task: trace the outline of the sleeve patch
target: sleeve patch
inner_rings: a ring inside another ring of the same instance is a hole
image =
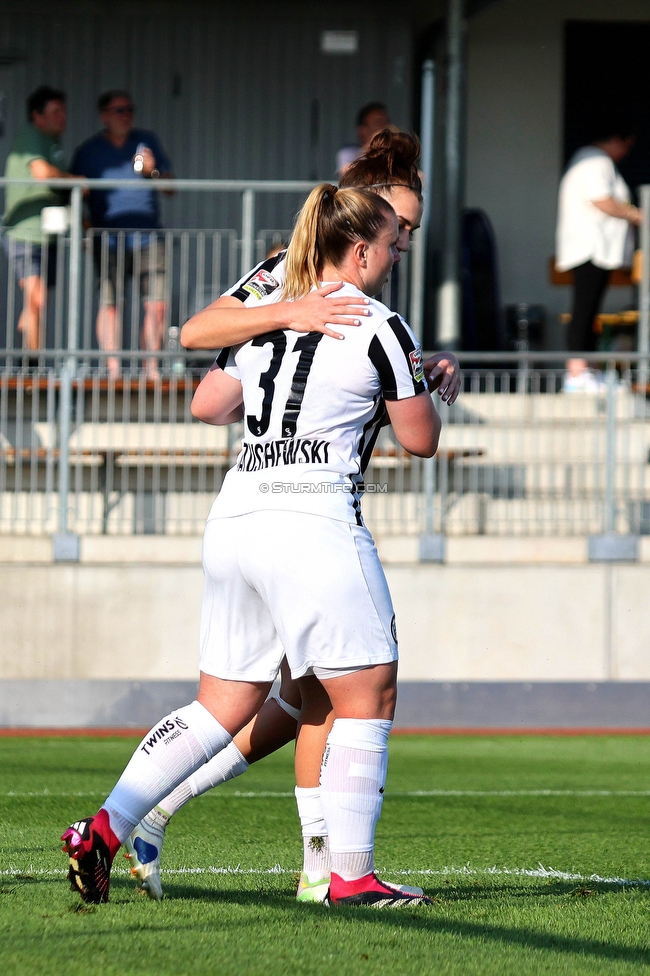
[[[261,269],[242,286],[242,290],[257,299],[260,300],[273,292],[278,286],[278,282],[267,270]]]
[[[409,361],[412,374],[415,382],[417,383],[424,382],[424,372],[421,347],[417,347],[417,348],[409,352]]]

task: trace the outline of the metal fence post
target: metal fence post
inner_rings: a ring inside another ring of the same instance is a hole
[[[616,472],[616,389],[617,375],[614,363],[609,362],[606,374],[606,448],[605,471],[606,476],[605,493],[604,520],[603,529],[604,533],[614,533],[616,528],[616,486],[615,482]]]
[[[82,254],[82,188],[76,185],[71,192],[71,217],[69,273],[67,354],[63,361],[60,378],[59,419],[59,467],[58,488],[59,498],[58,531],[53,540],[53,556],[55,561],[79,561],[80,536],[69,532],[68,516],[70,485],[70,456],[69,445],[71,430],[72,388],[76,370],[76,353],[78,344],[80,317],[80,293]]]
[[[648,380],[648,360],[650,329],[650,185],[643,185],[641,188],[640,199],[643,217],[641,228],[642,271],[639,294],[639,309],[638,352],[643,355],[638,364],[638,388],[644,397],[646,393]]]
[[[255,206],[254,191],[251,189],[245,189],[242,195],[242,238],[241,261],[241,274],[242,276],[253,267],[254,241]]]
[[[607,367],[606,378],[606,434],[605,457],[605,487],[603,521],[603,535],[590,536],[588,540],[588,554],[590,562],[632,562],[638,560],[638,540],[636,536],[616,534],[616,520],[617,516],[616,493],[617,374],[614,361],[610,360]]]
[[[424,533],[419,536],[419,562],[427,562],[444,563],[446,555],[446,540],[444,534],[435,532],[435,509],[436,467],[438,463],[435,457],[428,457],[423,460],[424,478]]]
[[[425,514],[425,533],[429,535],[434,534],[434,516],[435,468],[436,462],[434,457],[425,458],[423,463],[424,471]]]

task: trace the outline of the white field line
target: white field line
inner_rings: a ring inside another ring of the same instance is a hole
[[[408,798],[431,797],[541,797],[547,796],[568,797],[650,797],[650,790],[568,790],[539,789],[535,790],[447,790],[389,791],[385,796]],[[9,791],[0,793],[0,797],[11,798],[46,797],[106,797],[110,791],[51,791],[46,789],[41,791]],[[211,791],[204,795],[245,799],[270,798],[294,798],[294,792],[254,791]]]
[[[409,869],[399,870],[387,869],[378,873],[390,876],[446,878],[461,877],[498,876],[594,883],[640,888],[650,887],[650,880],[603,876],[596,874],[587,875],[573,872],[560,871],[551,867],[545,867],[540,862],[537,868],[510,868],[493,866],[489,868],[473,868],[468,864],[460,867],[446,866],[440,869]],[[230,866],[182,867],[174,869],[162,869],[161,874],[168,876],[199,875],[292,875],[298,873],[299,868],[285,868],[277,864],[271,868],[263,869],[243,868],[239,866]],[[22,876],[39,877],[61,876],[67,874],[67,868],[55,869],[36,869],[32,866],[26,869],[11,867],[0,871],[0,877],[18,877]],[[130,876],[130,869],[117,867],[113,869],[113,875]]]

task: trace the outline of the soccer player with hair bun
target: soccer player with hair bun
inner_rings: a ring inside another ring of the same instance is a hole
[[[191,349],[216,349],[243,342],[277,328],[287,328],[302,332],[318,331],[343,340],[344,334],[335,330],[336,326],[359,326],[365,307],[337,294],[341,286],[335,283],[310,293],[289,306],[282,298],[280,287],[284,280],[286,251],[281,251],[260,263],[213,303],[192,317],[183,327],[181,338],[184,346]],[[422,214],[422,183],[418,168],[420,149],[417,137],[390,127],[378,133],[371,142],[366,153],[352,164],[341,181],[341,187],[369,187],[389,202],[397,214],[399,226],[398,251],[408,253],[411,234],[419,227]],[[424,362],[427,375],[444,401],[452,405],[460,392],[461,376],[458,361],[452,352],[439,352]],[[270,302],[261,302],[269,296]]]
[[[261,262],[222,297],[187,323],[182,336],[185,345],[198,348],[228,347],[279,326],[319,331],[337,338],[341,335],[330,326],[358,323],[366,307],[335,296],[341,285],[334,282],[287,305],[282,287],[286,270],[286,249]],[[267,701],[250,725],[236,736],[228,748],[206,764],[147,815],[126,841],[132,873],[150,897],[161,899],[160,857],[166,830],[172,816],[189,800],[245,772],[250,765],[294,739],[301,705],[301,695],[286,666],[282,667],[279,694]],[[389,202],[398,216],[399,234],[397,250],[408,252],[410,235],[420,223],[422,186],[418,169],[419,145],[417,138],[390,127],[375,135],[365,155],[352,163],[341,182],[341,187],[365,187],[373,190]],[[323,900],[329,886],[329,858],[327,829],[321,813],[319,787],[320,759],[334,715],[324,700],[317,715],[301,716],[303,744],[298,756],[296,796],[303,837],[303,863],[297,896],[300,901]],[[455,356],[442,352],[423,363],[430,383],[451,405],[460,389],[460,371]],[[194,415],[211,423],[213,374],[210,370],[198,388],[193,403]]]

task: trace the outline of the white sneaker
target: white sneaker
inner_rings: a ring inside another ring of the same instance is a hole
[[[312,883],[308,879],[306,872],[301,872],[296,898],[300,902],[323,903],[327,896],[329,888],[330,882],[329,876]]]
[[[164,838],[164,834],[167,823],[155,810],[153,818],[151,813],[137,825],[125,842],[127,850],[125,857],[129,860],[131,868],[131,874],[139,880],[141,889],[153,900],[162,900],[163,894],[160,873],[160,859]]]

